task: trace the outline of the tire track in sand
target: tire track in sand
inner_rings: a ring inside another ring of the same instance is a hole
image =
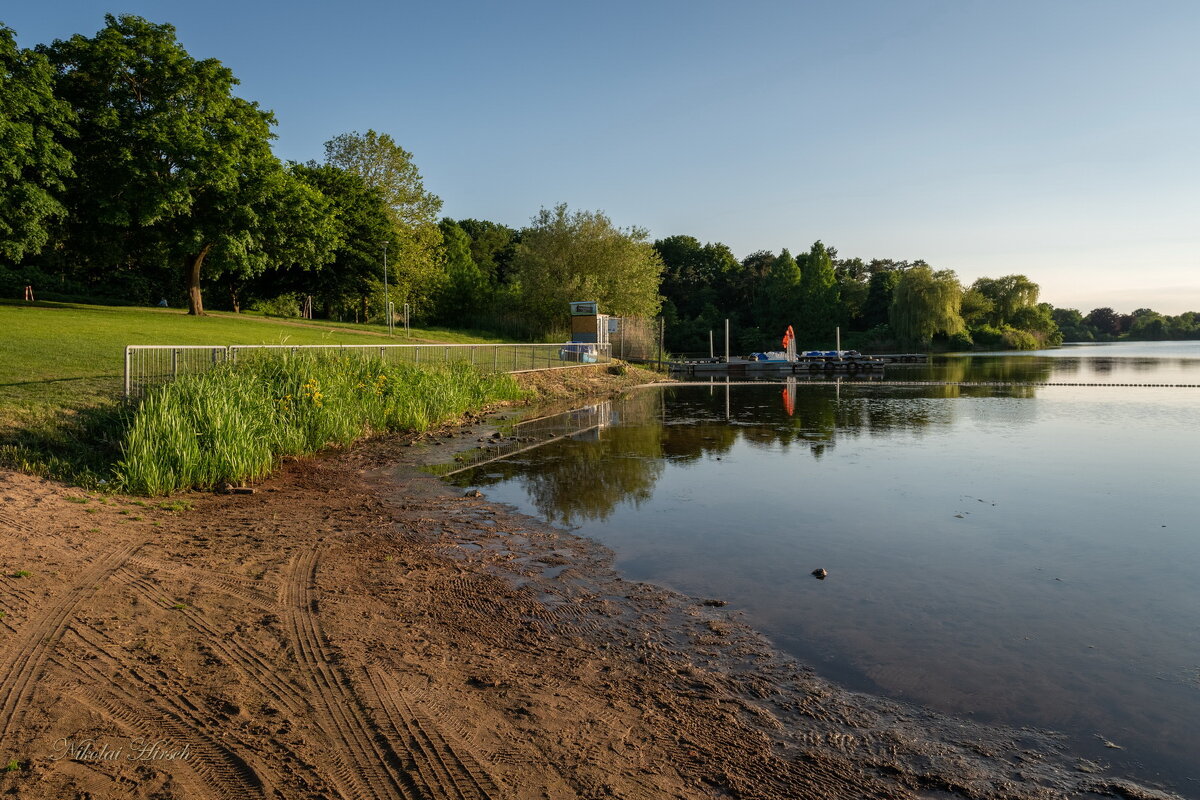
[[[65,689],[74,700],[98,715],[109,719],[131,741],[144,737],[148,728],[148,721],[131,710],[128,703],[106,696],[103,692],[85,691],[76,686]],[[179,759],[175,764],[183,764],[185,768],[173,770],[171,774],[172,779],[179,784],[179,788],[188,800],[216,800],[222,795],[214,794],[215,783],[205,773],[204,768],[195,764],[195,758]],[[54,661],[59,664],[57,657]]]
[[[238,800],[274,796],[266,780],[267,772],[250,754],[250,749],[235,736],[229,736],[226,722],[189,697],[182,687],[169,692],[170,682],[162,679],[164,675],[148,676],[139,669],[125,663],[96,632],[73,627],[72,632],[88,649],[93,658],[63,664],[84,680],[75,689],[94,707],[98,707],[127,725],[142,725],[166,732],[174,745],[187,744],[193,755],[185,763],[200,776],[220,797]],[[149,741],[156,737],[142,734]]]
[[[381,735],[359,701],[351,684],[335,667],[314,612],[314,588],[320,550],[317,544],[293,557],[288,570],[284,592],[286,625],[298,667],[307,676],[312,694],[313,722],[338,745],[339,764],[335,776],[337,789],[344,797],[355,798],[422,800],[425,796],[402,766],[408,754],[396,753],[391,742]]]
[[[113,549],[97,558],[79,574],[76,580],[67,590],[44,606],[5,643],[0,655],[0,742],[9,743],[20,727],[26,706],[49,657],[55,649],[77,609],[94,595],[116,570],[142,546],[144,540]]]
[[[304,690],[280,677],[277,670],[255,650],[242,644],[236,637],[219,631],[192,607],[179,603],[167,592],[126,568],[119,571],[116,577],[141,597],[182,616],[188,625],[203,637],[202,642],[242,676],[248,683],[272,698],[291,714],[301,717],[309,707]]]
[[[144,573],[161,573],[177,580],[189,580],[202,587],[239,598],[260,609],[267,610],[274,610],[277,604],[276,593],[262,590],[264,585],[270,585],[265,581],[257,581],[253,579],[154,559],[138,557],[130,560],[130,566],[139,568]]]
[[[364,687],[378,704],[378,708],[393,729],[395,740],[408,740],[417,772],[425,786],[429,796],[449,800],[493,800],[501,795],[495,783],[474,756],[453,746],[436,725],[414,710],[392,678],[377,666],[368,666],[364,671],[367,683]]]

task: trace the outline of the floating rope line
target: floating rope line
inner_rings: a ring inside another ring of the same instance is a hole
[[[865,386],[880,387],[885,386],[908,387],[941,386],[984,387],[1059,387],[1114,388],[1200,388],[1200,384],[1109,383],[1063,382],[976,381],[894,381],[878,380],[874,381],[852,380],[808,380],[796,378],[794,382],[797,386]],[[659,384],[665,386],[726,386],[771,385],[785,382],[781,380],[739,381],[682,381]]]

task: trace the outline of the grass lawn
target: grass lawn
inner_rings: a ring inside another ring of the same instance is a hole
[[[121,401],[124,349],[127,345],[350,344],[487,343],[499,340],[471,332],[413,328],[411,337],[389,337],[382,327],[218,313],[196,318],[175,309],[119,307],[47,302],[32,304],[0,299],[0,465],[96,488],[117,460],[129,417]]]
[[[516,340],[499,337],[485,331],[474,331],[466,329],[453,329],[440,326],[410,327],[411,338],[405,338],[402,323],[397,322],[394,327],[394,339],[396,343],[454,343],[469,344],[476,343],[511,342]],[[355,331],[378,336],[387,336],[386,327],[380,323],[372,324],[325,320],[289,320],[267,317],[258,312],[244,311],[239,314],[223,311],[209,311],[210,315],[246,320],[256,319],[270,321],[276,324],[314,326],[324,330]]]
[[[53,303],[31,304],[0,300],[0,428],[24,424],[32,417],[95,406],[110,401],[121,391],[124,347],[133,344],[223,345],[244,344],[343,344],[444,342],[479,343],[497,340],[482,336],[434,329],[412,329],[412,340],[400,335],[390,339],[380,327],[217,313],[197,318],[177,310]]]

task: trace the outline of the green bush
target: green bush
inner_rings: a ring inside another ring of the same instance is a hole
[[[291,318],[300,316],[300,301],[298,295],[291,293],[287,293],[271,299],[254,301],[250,306],[250,310],[261,313],[267,316]]]
[[[122,456],[116,469],[120,485],[127,491],[157,496],[181,489],[206,488],[262,477],[272,470],[281,456],[313,453],[327,447],[343,447],[371,434],[392,431],[420,431],[495,401],[519,398],[520,392],[513,378],[505,374],[484,374],[467,364],[426,367],[387,365],[368,357],[291,354],[283,356],[267,356],[226,364],[202,374],[184,376],[152,393],[135,412],[121,446]]]
[[[1003,340],[1005,348],[1013,350],[1035,350],[1040,348],[1042,344],[1034,334],[1028,331],[1007,326],[1003,326],[1002,331]]]
[[[972,349],[974,342],[970,333],[966,331],[962,331],[948,337],[948,345],[951,351],[964,351]]]

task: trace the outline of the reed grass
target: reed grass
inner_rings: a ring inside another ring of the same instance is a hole
[[[282,456],[310,454],[329,447],[345,447],[362,438],[383,432],[422,431],[493,402],[520,398],[521,392],[511,375],[484,373],[464,363],[433,366],[387,365],[367,356],[296,353],[273,354],[239,360],[200,374],[183,376],[149,394],[130,416],[115,471],[121,490],[146,495],[162,495],[189,488],[208,489],[263,477],[275,467]]]

